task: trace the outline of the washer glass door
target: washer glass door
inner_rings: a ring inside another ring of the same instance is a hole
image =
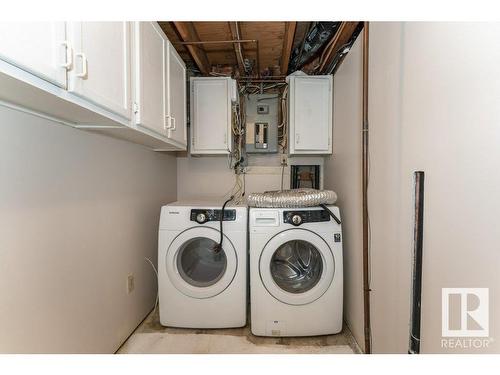
[[[227,266],[227,259],[224,251],[216,252],[214,250],[218,243],[209,238],[203,237],[198,237],[189,240],[179,248],[177,258],[177,268],[182,279],[191,285],[198,287],[208,287],[218,282],[224,274]]]
[[[180,233],[172,242],[167,252],[165,261],[168,275],[171,281],[178,290],[188,296],[196,298],[207,298],[215,296],[225,290],[231,283],[235,275],[237,267],[237,259],[236,252],[232,243],[225,235],[224,237],[221,251],[217,252],[215,248],[220,239],[220,231],[209,227],[195,227]]]
[[[260,260],[259,269],[262,282],[270,294],[282,302],[294,305],[302,305],[310,303],[321,297],[329,287],[334,277],[334,259],[330,247],[319,235],[305,229],[290,229],[277,234],[267,243],[262,252]]]

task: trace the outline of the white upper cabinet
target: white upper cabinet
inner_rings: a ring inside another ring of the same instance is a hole
[[[109,135],[145,145],[159,151],[187,150],[186,107],[186,66],[157,22],[38,22],[32,23],[12,22],[0,23],[0,105],[9,106],[61,122],[70,126]]]
[[[135,81],[136,125],[148,129],[168,139],[171,148],[177,150],[185,150],[187,146],[186,125],[186,69],[184,63],[156,22],[134,22],[135,58]]]
[[[178,54],[171,43],[167,42],[168,47],[167,62],[167,75],[168,79],[167,92],[167,120],[169,121],[168,130],[168,136],[171,140],[176,142],[185,147],[187,146],[187,138],[186,113],[187,109],[186,96],[186,69],[185,64]]]
[[[65,22],[0,22],[0,59],[5,61],[56,85],[66,89],[66,77],[67,69],[71,68],[72,62],[72,53],[71,48],[66,39]]]
[[[226,154],[230,152],[232,148],[231,135],[231,99],[235,82],[231,78],[219,77],[193,77],[191,80],[191,98],[190,102],[191,110],[191,154]]]
[[[166,74],[165,61],[166,51],[165,38],[161,30],[157,24],[153,22],[134,22],[134,28],[135,50],[135,78],[136,124],[151,130],[161,135],[165,136],[167,131],[168,122],[166,117],[167,113],[166,102]]]
[[[68,39],[74,50],[74,62],[69,74],[69,91],[74,93],[94,103],[127,119],[131,119],[131,88],[130,84],[131,68],[130,22],[69,22],[68,27]]]
[[[290,138],[289,147],[290,154],[332,154],[332,94],[333,80],[331,75],[326,76],[289,76],[287,79],[289,83],[289,134]]]

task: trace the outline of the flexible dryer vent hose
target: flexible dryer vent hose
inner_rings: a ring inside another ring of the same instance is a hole
[[[335,192],[328,190],[320,190],[305,188],[296,189],[276,191],[272,191],[261,193],[253,193],[248,195],[247,202],[248,206],[260,208],[285,208],[312,207],[322,205],[330,205],[335,203],[337,199],[337,196]]]

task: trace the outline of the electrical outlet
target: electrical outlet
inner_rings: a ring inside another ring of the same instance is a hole
[[[127,278],[127,294],[131,294],[135,287],[135,283],[134,276],[133,274],[129,274]]]

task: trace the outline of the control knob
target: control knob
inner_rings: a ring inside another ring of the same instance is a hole
[[[198,213],[196,216],[196,222],[200,224],[202,224],[206,222],[207,220],[207,215],[204,213]]]
[[[301,224],[303,220],[301,216],[298,214],[294,214],[291,219],[293,225],[297,226]]]

